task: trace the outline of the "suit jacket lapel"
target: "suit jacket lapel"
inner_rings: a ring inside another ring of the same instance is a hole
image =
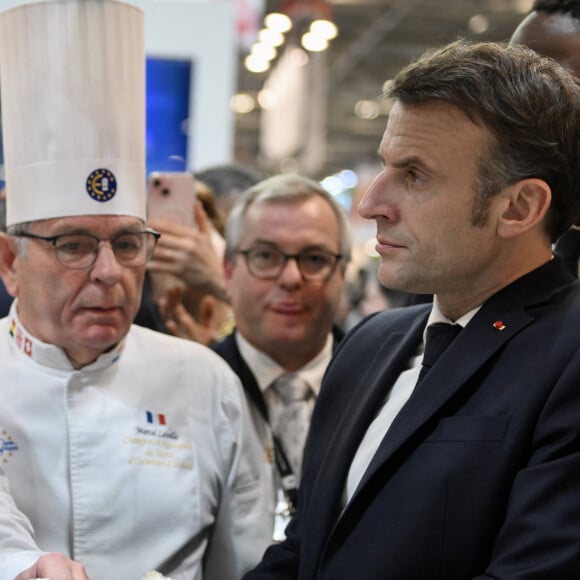
[[[310,552],[320,554],[332,527],[335,523],[342,507],[342,497],[347,474],[352,459],[369,424],[384,400],[392,384],[416,351],[426,322],[428,309],[424,314],[414,319],[406,332],[391,333],[386,337],[376,340],[379,346],[372,360],[366,365],[369,372],[357,381],[358,385],[352,396],[352,404],[337,425],[332,440],[327,447],[328,451],[324,458],[313,486],[312,497],[324,497],[326,500],[310,506],[306,527],[310,542],[319,543],[318,550],[315,546]],[[358,374],[361,368],[353,368],[353,373]]]
[[[262,393],[254,375],[243,359],[237,345],[235,338],[235,331],[212,348],[225,360],[239,377],[245,392],[259,411],[263,418],[268,422],[268,411]]]

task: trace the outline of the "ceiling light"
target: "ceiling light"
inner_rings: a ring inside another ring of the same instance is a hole
[[[283,34],[270,28],[266,28],[261,30],[258,34],[258,38],[260,42],[275,47],[281,46],[284,42],[284,38]]]
[[[358,185],[358,178],[357,174],[353,171],[348,169],[344,169],[337,174],[342,183],[345,189],[352,189]]]
[[[272,46],[262,43],[257,43],[252,46],[251,50],[251,54],[261,59],[269,61],[273,60],[277,55],[276,49]]]
[[[374,119],[378,117],[380,113],[380,107],[378,103],[372,100],[360,100],[355,104],[354,111],[355,114],[358,118],[367,120]]]
[[[469,31],[475,34],[481,34],[485,32],[489,29],[489,19],[485,15],[479,14],[475,14],[469,19],[468,24]]]
[[[324,38],[319,37],[309,32],[303,35],[301,41],[302,46],[306,49],[312,52],[320,52],[326,50],[328,47],[328,41]]]
[[[264,21],[267,27],[278,32],[282,33],[286,32],[292,28],[292,22],[290,18],[286,15],[281,13],[271,13],[266,16]]]
[[[253,54],[250,54],[245,58],[244,63],[247,69],[251,72],[255,73],[259,73],[264,72],[268,70],[270,66],[270,62],[257,56]]]
[[[254,97],[246,93],[236,93],[230,100],[230,107],[234,113],[239,114],[245,114],[249,113],[255,109],[256,103]]]
[[[334,23],[328,20],[319,19],[312,22],[310,26],[310,32],[316,36],[324,38],[328,40],[334,39],[338,34],[338,29]]]
[[[321,182],[322,187],[332,195],[336,197],[342,193],[344,189],[343,185],[340,179],[336,175],[332,175],[324,178]]]

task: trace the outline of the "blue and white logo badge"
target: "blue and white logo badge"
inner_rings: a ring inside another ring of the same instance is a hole
[[[0,459],[4,464],[7,463],[9,458],[12,457],[14,452],[18,450],[17,444],[7,432],[8,431],[3,431],[0,436]]]
[[[99,202],[104,202],[108,201],[114,197],[117,191],[117,182],[113,173],[107,169],[101,168],[92,172],[88,177],[86,183],[86,190],[91,198]]]

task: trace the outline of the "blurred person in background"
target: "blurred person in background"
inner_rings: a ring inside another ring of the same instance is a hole
[[[358,271],[355,280],[350,282],[348,292],[350,299],[350,307],[343,321],[342,327],[346,331],[350,330],[364,318],[374,313],[393,308],[401,307],[407,305],[408,293],[394,289],[386,288],[380,281],[377,275],[375,260],[371,260]]]
[[[522,21],[510,39],[510,43],[523,44],[543,55],[551,57],[573,74],[580,80],[580,0],[536,0],[533,5],[531,13]],[[561,236],[556,245],[556,252],[565,262],[570,271],[578,278],[580,263],[580,229],[572,228]]]
[[[236,163],[225,164],[208,167],[196,173],[196,177],[210,188],[215,197],[217,210],[225,221],[232,207],[243,192],[257,183],[266,177],[256,170],[252,168]]]

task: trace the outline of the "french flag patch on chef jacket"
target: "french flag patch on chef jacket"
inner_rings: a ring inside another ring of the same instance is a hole
[[[165,416],[164,414],[159,414],[153,413],[149,411],[146,411],[146,416],[148,424],[166,425],[166,421]]]

